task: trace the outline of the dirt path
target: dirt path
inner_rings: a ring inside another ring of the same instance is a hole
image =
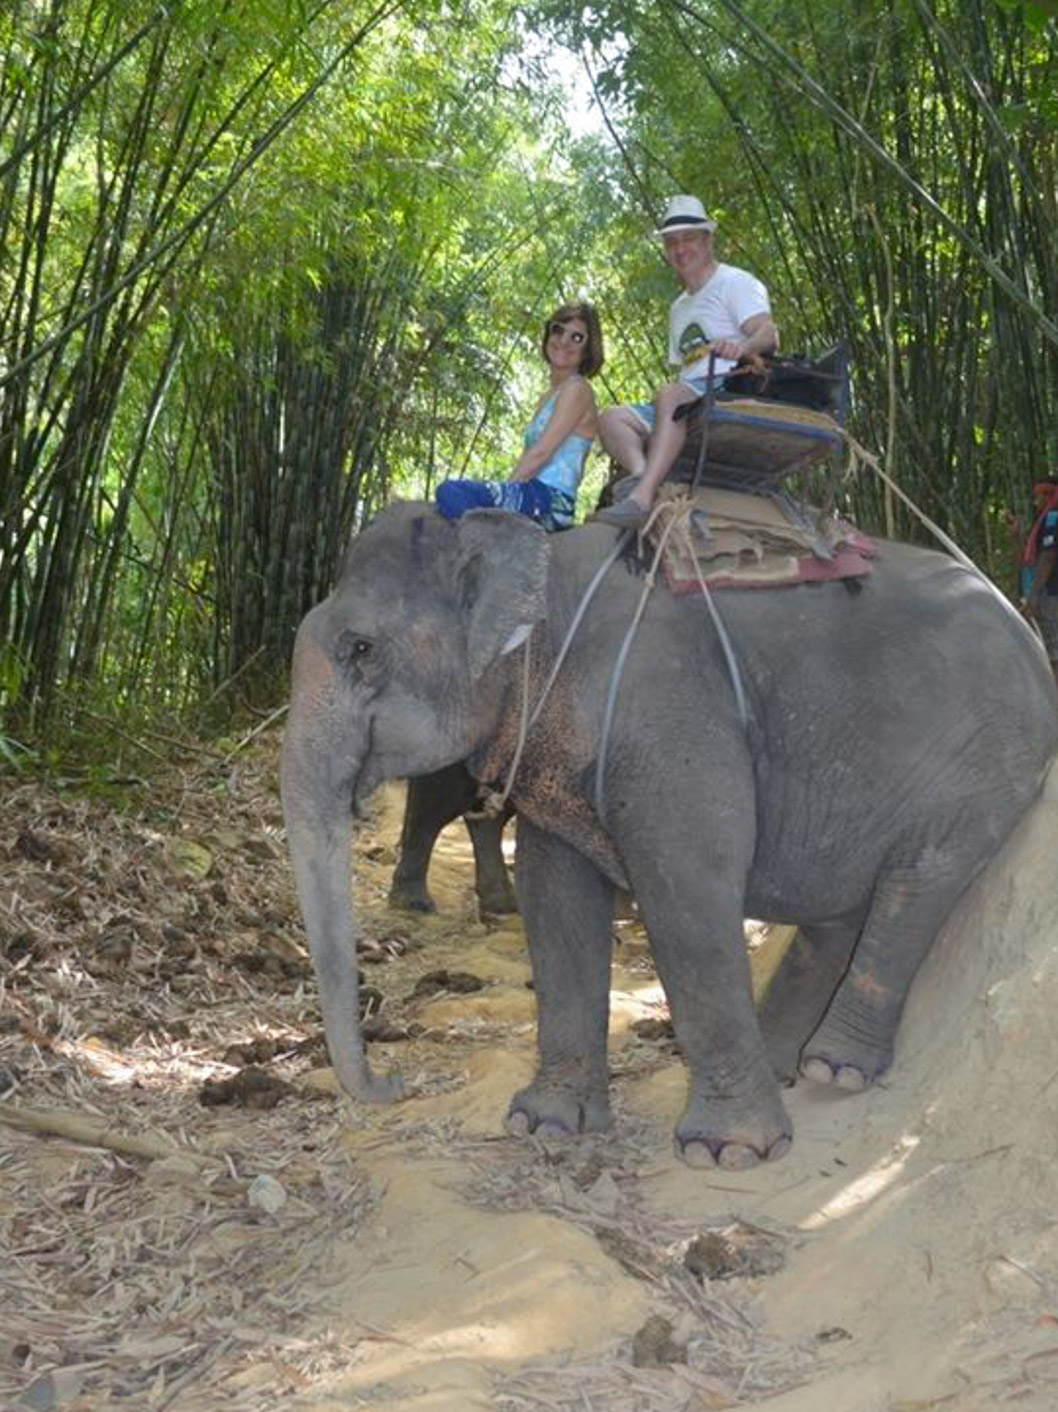
[[[265,756],[223,803],[191,789],[166,829],[35,794],[11,798],[2,842],[12,868],[0,902],[0,1083],[13,1075],[6,1108],[80,1115],[109,1127],[95,1146],[0,1126],[0,1245],[0,1405],[13,1408],[352,1409],[453,1412],[477,1408],[668,1412],[747,1405],[800,1412],[1058,1407],[1058,1028],[1055,1024],[1058,779],[961,905],[916,983],[891,1076],[868,1095],[836,1095],[801,1083],[787,1095],[797,1139],[785,1160],[748,1174],[691,1172],[673,1158],[670,1136],[685,1083],[640,928],[617,926],[611,1047],[616,1123],[613,1134],[569,1144],[518,1143],[502,1135],[506,1100],[532,1073],[535,1019],[518,922],[481,923],[474,912],[469,848],[459,827],[445,832],[430,876],[439,914],[415,919],[385,909],[401,796],[390,789],[357,849],[365,982],[379,994],[374,1062],[400,1062],[410,1097],[397,1107],[365,1110],[333,1096],[279,839],[270,760]],[[273,1109],[201,1102],[205,1084],[245,1076],[249,1058],[263,1080],[287,1083]],[[166,1145],[152,1161],[115,1149],[114,1137],[135,1133]],[[11,810],[37,811],[20,830]]]

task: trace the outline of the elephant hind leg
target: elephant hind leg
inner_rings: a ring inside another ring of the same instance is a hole
[[[863,931],[824,1017],[802,1050],[799,1072],[807,1078],[854,1091],[862,1090],[883,1075],[892,1063],[896,1033],[911,983],[935,936],[973,872],[952,866],[938,879],[935,854],[910,867],[892,871],[877,883]]]
[[[843,919],[812,926],[801,926],[794,940],[787,950],[765,994],[759,1013],[761,1031],[774,1074],[782,1085],[791,1086],[796,1080],[801,1051],[822,1020],[847,967],[861,930],[862,917],[853,920]]]
[[[474,853],[475,862],[476,890],[481,915],[498,916],[512,914],[519,910],[502,850],[502,834],[509,812],[498,817],[467,817],[466,822]]]
[[[466,812],[476,799],[476,785],[461,762],[427,775],[408,779],[398,862],[392,878],[388,901],[391,907],[420,912],[434,912],[436,908],[427,886],[428,865],[438,836],[443,828]]]

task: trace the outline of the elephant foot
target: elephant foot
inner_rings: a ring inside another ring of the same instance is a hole
[[[430,914],[436,912],[436,904],[423,883],[411,882],[399,882],[395,880],[391,886],[387,901],[389,907],[398,910],[410,911],[422,914]]]
[[[855,1067],[845,1064],[834,1065],[831,1061],[816,1056],[803,1058],[800,1068],[802,1076],[814,1082],[822,1084],[832,1084],[847,1091],[856,1092],[864,1090],[870,1082],[862,1071]]]
[[[850,1092],[860,1092],[869,1087],[889,1069],[892,1056],[869,1057],[859,1062],[849,1062],[829,1054],[810,1053],[807,1049],[800,1062],[800,1074],[807,1079],[820,1084],[829,1084]]]
[[[506,1130],[513,1137],[524,1137],[529,1135],[571,1137],[591,1132],[604,1131],[612,1125],[612,1114],[606,1093],[569,1088],[537,1082],[518,1092],[511,1101],[506,1121]]]
[[[495,886],[481,887],[477,888],[479,911],[482,916],[495,916],[516,915],[519,910],[517,900],[513,889],[508,881],[504,886]]]
[[[383,1074],[376,1073],[365,1060],[349,1059],[340,1056],[331,1056],[335,1071],[343,1089],[352,1097],[362,1102],[381,1105],[393,1103],[404,1098],[405,1090],[403,1078],[399,1071],[395,1069]]]
[[[675,1130],[676,1155],[693,1168],[719,1168],[727,1170],[745,1170],[765,1161],[777,1160],[790,1149],[792,1142],[792,1127],[777,1093],[764,1107],[705,1097],[693,1097]]]
[[[802,1076],[814,1082],[832,1085],[849,1092],[859,1092],[870,1086],[888,1070],[892,1063],[893,1053],[891,1045],[873,1044],[868,1041],[847,1036],[838,1031],[828,1021],[823,1024],[806,1044],[800,1059],[799,1071]]]

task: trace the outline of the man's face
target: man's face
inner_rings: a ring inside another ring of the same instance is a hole
[[[703,282],[711,264],[713,255],[713,232],[701,230],[684,230],[665,235],[663,239],[665,257],[684,285],[695,289]]]

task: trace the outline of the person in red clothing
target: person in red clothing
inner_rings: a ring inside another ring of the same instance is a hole
[[[1008,514],[1007,527],[1020,545],[1022,612],[1037,625],[1058,684],[1058,478],[1048,478],[1033,484],[1033,499],[1037,517],[1022,540],[1019,522],[1015,516]]]

